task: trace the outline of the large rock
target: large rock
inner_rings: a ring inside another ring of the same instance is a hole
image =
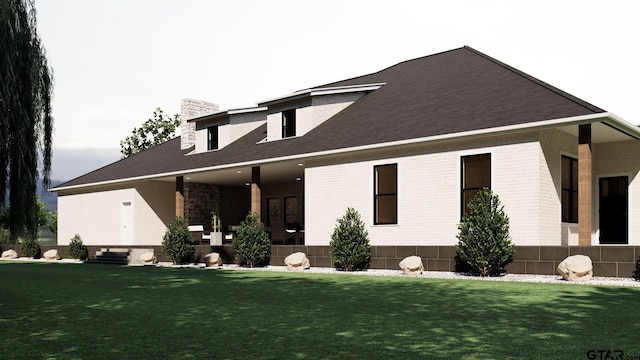
[[[4,259],[14,259],[18,258],[18,254],[15,250],[11,249],[10,249],[3,252],[1,257]]]
[[[210,267],[221,266],[222,264],[222,259],[219,253],[215,252],[213,252],[204,256],[206,267]]]
[[[149,251],[141,254],[140,253],[139,259],[142,263],[143,264],[147,265],[148,264],[152,264],[156,263],[156,258],[153,251]]]
[[[285,264],[288,270],[304,270],[310,268],[310,263],[305,253],[301,252],[296,252],[291,254],[284,259]]]
[[[402,270],[404,274],[410,275],[414,275],[421,274],[424,270],[424,266],[421,257],[417,256],[410,256],[403,259],[399,264],[399,265]]]
[[[50,249],[43,253],[42,257],[47,260],[60,260],[60,257],[57,249]]]
[[[558,273],[567,281],[587,281],[591,279],[593,275],[593,267],[591,259],[587,256],[583,255],[574,255],[568,257],[559,264],[557,268]]]

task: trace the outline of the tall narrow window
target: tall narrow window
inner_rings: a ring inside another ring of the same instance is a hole
[[[561,161],[562,161],[561,178],[562,197],[561,202],[562,211],[561,222],[578,223],[578,160],[567,156],[562,156]]]
[[[461,165],[462,171],[461,177],[462,181],[461,188],[461,218],[468,212],[468,203],[478,192],[484,188],[491,188],[491,154],[482,154],[462,157]]]
[[[374,224],[397,224],[397,164],[374,166],[374,197],[375,201],[374,208]]]
[[[210,150],[214,150],[218,149],[218,126],[212,126],[207,128],[207,149]]]
[[[282,112],[282,137],[284,138],[296,136],[296,113],[295,109],[291,109]]]

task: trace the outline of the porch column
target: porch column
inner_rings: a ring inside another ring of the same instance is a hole
[[[579,125],[578,165],[578,233],[579,237],[578,246],[591,246],[592,218],[592,160],[591,137],[591,124]]]
[[[261,167],[257,166],[252,168],[251,193],[251,212],[258,214],[261,220],[261,198],[260,175],[260,168]]]
[[[177,176],[176,179],[175,205],[176,213],[176,217],[184,218],[184,180],[183,176]]]

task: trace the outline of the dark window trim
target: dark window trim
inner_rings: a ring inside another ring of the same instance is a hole
[[[282,138],[296,137],[296,108],[282,111]]]
[[[218,124],[213,126],[207,127],[207,150],[209,151],[214,150],[218,150],[219,148],[219,128]],[[212,131],[215,127],[215,136],[212,136]]]
[[[474,190],[481,190],[486,187],[465,188],[465,164],[464,162],[465,158],[475,157],[482,156],[488,156],[489,160],[489,184],[488,189],[491,189],[492,183],[492,153],[482,153],[480,154],[475,154],[465,155],[460,157],[460,218],[462,219],[465,215],[466,209],[465,196],[465,191]]]
[[[374,225],[394,225],[398,223],[398,201],[397,197],[398,191],[398,163],[392,163],[388,164],[375,165],[373,174],[374,178],[373,184],[374,188]],[[378,186],[377,169],[384,167],[388,167],[390,166],[395,167],[395,173],[396,177],[395,186],[395,191],[387,193],[378,193]],[[378,198],[393,197],[395,201],[394,200],[395,212],[395,218],[393,221],[385,222],[378,222]]]
[[[573,177],[573,167],[578,167],[578,160],[574,157],[566,155],[561,155],[561,222],[568,223],[578,223],[578,211],[573,210],[578,208],[574,202],[574,195],[578,196],[578,182],[577,175],[575,179]],[[569,160],[569,184],[569,188],[564,188],[562,178],[564,172],[562,168],[562,159],[566,159],[565,158]],[[563,200],[565,192],[569,192],[568,200],[568,204],[564,204]],[[566,205],[568,208],[568,217],[564,217],[564,208]]]

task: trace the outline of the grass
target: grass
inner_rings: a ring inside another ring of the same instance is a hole
[[[625,356],[640,356],[639,288],[527,283],[267,272],[62,264],[1,262],[0,270],[0,354],[6,359],[112,359],[135,358],[178,359],[203,358],[238,359],[415,359],[419,358],[484,359],[560,358],[575,359],[587,358],[589,350],[623,350]]]

